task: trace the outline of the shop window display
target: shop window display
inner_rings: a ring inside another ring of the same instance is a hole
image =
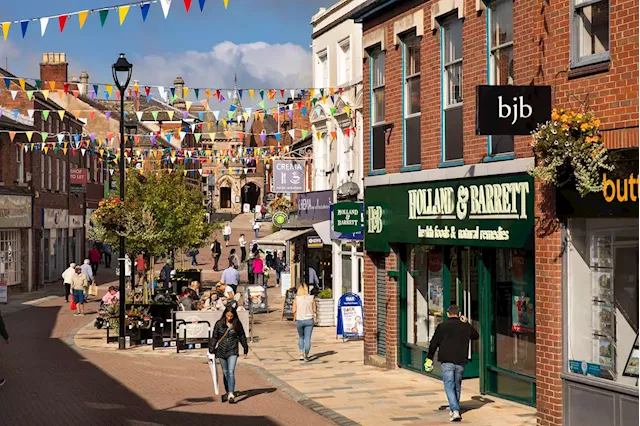
[[[443,321],[443,254],[442,247],[422,246],[416,246],[413,251],[413,269],[416,273],[413,280],[409,280],[407,292],[408,298],[407,321],[408,329],[407,341],[411,343],[427,349],[437,326]]]
[[[568,326],[568,369],[571,373],[611,380],[631,386],[637,386],[638,368],[638,249],[638,219],[571,219],[568,229],[568,260],[567,289],[569,309],[567,314]]]

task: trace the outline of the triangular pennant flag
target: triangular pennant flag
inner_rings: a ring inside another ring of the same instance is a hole
[[[295,139],[295,129],[292,129],[288,131],[289,134],[292,139]]]
[[[11,92],[12,99],[15,100],[15,99],[17,95],[18,91],[14,90],[9,91]]]
[[[62,119],[63,121],[65,114],[65,110],[63,109],[64,110],[59,110],[57,111],[59,115],[61,121]]]
[[[41,133],[41,138],[42,142],[45,142],[47,140],[48,136],[48,132],[41,132],[40,135]]]
[[[31,109],[26,110],[28,111],[28,114],[29,118],[33,118],[34,111],[35,110]]]
[[[12,141],[13,143],[14,137],[15,139],[16,132],[14,131],[10,131],[9,134],[11,143]]]
[[[347,106],[346,105],[343,109],[346,114],[349,115],[350,115],[351,107]]]
[[[4,78],[4,82],[7,89],[10,89],[11,81],[13,81],[9,78]]]
[[[183,141],[185,136],[186,136],[186,132],[180,131],[179,133],[180,141]]]
[[[49,90],[41,90],[41,94],[44,96],[45,100],[47,100],[49,95]]]
[[[187,112],[191,107],[193,102],[189,101],[185,101],[186,107]]]
[[[213,111],[214,116],[216,120],[217,122],[219,118],[219,111]]]
[[[10,26],[11,26],[11,22],[4,22],[1,24],[3,33],[4,40],[7,40],[8,35]]]
[[[137,111],[136,113],[138,120],[138,121],[142,121],[142,119],[143,111]]]
[[[63,134],[57,134],[58,144],[59,142],[59,144],[63,142],[65,135]]]
[[[41,36],[44,36],[49,21],[49,17],[44,17],[40,19],[41,27]]]
[[[227,10],[229,0],[223,0],[225,10],[226,8]]]
[[[167,112],[167,113],[169,117],[169,121],[172,121],[174,116],[175,111],[174,110],[170,110],[168,111]]]
[[[206,0],[199,0],[199,5],[202,13],[205,3]]]
[[[232,111],[228,111],[228,118],[231,120],[234,114],[234,112]]]
[[[150,3],[145,3],[141,4],[141,10],[143,22],[146,22],[146,20],[150,7]]]
[[[184,0],[185,9],[187,13],[189,12],[191,5],[191,1],[193,0]]]
[[[265,133],[261,133],[260,136],[262,143],[264,144],[266,139],[266,135]]]
[[[290,120],[293,120],[293,109],[292,111],[291,109],[287,111],[289,116]]]
[[[92,143],[95,141],[95,133],[91,133],[89,136]]]
[[[105,10],[100,10],[99,13],[101,23],[101,27],[104,27],[105,22],[107,18],[109,11],[108,9],[103,9]]]
[[[266,109],[266,106],[264,101],[261,101],[259,105],[260,105],[263,110]]]
[[[49,147],[50,146],[45,146],[44,149],[45,154],[48,153]]]
[[[111,116],[111,111],[106,111],[105,114],[107,120],[109,120]]]
[[[86,10],[78,13],[79,25],[80,29],[82,29],[85,23],[89,11],[87,10]]]
[[[121,6],[118,8],[119,14],[119,18],[120,24],[122,27],[123,22],[124,22],[131,6],[127,5],[125,6]]]
[[[283,89],[280,90],[281,96],[284,100],[284,94],[285,90]]]
[[[254,89],[249,89],[250,98],[253,99],[254,97],[255,92]]]
[[[332,116],[335,115],[336,111],[336,108],[335,107],[331,107],[330,110],[330,112]]]
[[[335,131],[331,131],[330,134],[333,140],[335,140],[337,136],[337,132]]]
[[[199,90],[201,89],[196,88],[192,90],[194,90],[194,94],[195,94],[197,100],[199,97]]]
[[[262,100],[264,100],[264,90],[260,90],[260,95]]]
[[[159,112],[157,111],[152,111],[151,113],[154,120],[155,121],[157,121],[158,115]]]
[[[29,91],[25,92],[27,93],[28,100],[31,100],[33,95],[34,91]]]
[[[165,19],[167,18],[169,11],[171,3],[171,0],[160,0],[161,5],[162,9]]]
[[[25,37],[29,21],[21,21],[21,26],[23,39]]]
[[[58,18],[59,22],[60,32],[62,33],[64,30],[68,16],[69,15],[60,15]]]
[[[85,148],[81,148],[81,152],[82,156],[84,156],[86,152],[86,149]],[[111,168],[110,173],[113,174],[113,169],[112,170]]]
[[[42,110],[41,112],[43,120],[47,121],[46,120],[48,119],[50,111],[48,110]]]
[[[135,135],[134,138],[135,143],[138,144],[140,143],[140,140],[141,136],[139,135]]]
[[[113,86],[111,85],[105,85],[105,89],[109,96],[111,97],[113,92]]]
[[[95,117],[95,111],[93,110],[91,111],[90,111],[89,115],[91,120],[93,120]]]
[[[307,135],[308,133],[308,130],[301,130],[303,140]]]
[[[197,144],[200,140],[202,135],[200,134],[202,133],[195,133],[194,136]]]

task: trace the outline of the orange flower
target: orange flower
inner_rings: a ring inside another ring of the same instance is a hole
[[[584,132],[588,130],[591,126],[587,123],[582,123],[580,126],[580,130]]]
[[[560,116],[557,112],[555,108],[554,107],[552,114],[552,120],[556,121],[557,120],[558,120]]]
[[[598,127],[600,126],[600,121],[599,119],[595,119],[593,122],[593,126]]]
[[[569,130],[569,125],[565,123],[566,124],[562,124],[561,129],[561,130],[565,131]]]
[[[562,116],[560,118],[563,123],[566,123],[569,119],[568,115],[565,113],[566,114],[562,114]]]

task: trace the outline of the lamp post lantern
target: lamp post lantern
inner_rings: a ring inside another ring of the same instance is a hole
[[[115,84],[120,93],[120,159],[119,163],[120,181],[120,199],[123,203],[125,199],[125,163],[124,159],[125,149],[125,134],[124,111],[124,105],[125,91],[129,84],[132,74],[133,65],[128,62],[123,53],[121,53],[118,59],[112,66],[112,72]],[[125,304],[126,300],[125,277],[125,236],[120,236],[119,264],[120,268],[119,281],[119,292],[120,296],[119,305],[119,335],[118,339],[119,345],[119,349],[125,349]]]

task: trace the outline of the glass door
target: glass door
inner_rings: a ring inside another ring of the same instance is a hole
[[[464,378],[471,378],[479,377],[480,367],[480,345],[483,335],[480,325],[479,292],[479,268],[481,261],[481,253],[480,249],[471,247],[451,247],[449,256],[450,268],[450,304],[456,303],[460,309],[461,314],[465,316],[473,327],[477,330],[480,335],[480,339],[471,341],[468,350],[468,362],[465,368]]]

